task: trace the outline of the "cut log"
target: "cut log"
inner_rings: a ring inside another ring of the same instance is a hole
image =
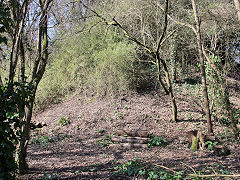
[[[121,136],[128,135],[126,136],[137,137],[149,137],[150,135],[150,133],[148,131],[144,130],[118,130],[116,131],[117,135]]]
[[[129,143],[122,143],[118,144],[110,144],[109,147],[115,147],[120,148],[118,147],[127,148],[147,148],[148,147],[147,144],[143,144]]]
[[[147,144],[149,140],[149,138],[137,137],[125,137],[119,136],[115,136],[110,139],[114,142],[127,143],[134,143],[143,144]]]

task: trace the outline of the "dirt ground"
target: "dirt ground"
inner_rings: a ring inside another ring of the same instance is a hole
[[[171,123],[171,106],[167,96],[162,93],[156,91],[141,94],[137,93],[128,93],[116,98],[100,98],[82,93],[73,96],[67,100],[58,104],[53,105],[47,109],[34,115],[33,121],[38,122],[44,122],[48,125],[41,129],[33,131],[31,136],[32,140],[28,148],[28,158],[29,172],[18,179],[41,179],[45,174],[50,175],[58,175],[59,179],[138,179],[127,177],[114,175],[113,167],[120,163],[122,163],[137,157],[148,163],[163,165],[174,170],[183,170],[189,173],[207,168],[217,169],[220,168],[233,174],[240,174],[240,147],[239,143],[229,143],[228,146],[231,151],[230,155],[221,157],[214,155],[211,151],[205,150],[194,152],[187,145],[181,141],[187,131],[195,129],[201,130],[206,132],[206,123],[203,116],[203,110],[198,99],[183,84],[176,88],[176,94],[181,90],[181,95],[176,95],[176,100],[179,110],[178,118],[180,122],[176,123]],[[124,148],[107,146],[108,141],[101,140],[114,133],[118,129],[146,130],[165,139],[169,142],[167,146],[163,147],[144,148]],[[231,101],[235,108],[240,108],[239,81],[231,80]],[[232,129],[220,125],[216,119],[214,122],[214,131],[216,135],[223,133],[228,134]],[[64,127],[59,124],[59,119],[66,120],[67,123]],[[41,137],[45,137],[45,141],[41,143],[33,142]]]

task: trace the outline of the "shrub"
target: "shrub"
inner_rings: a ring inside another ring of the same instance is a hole
[[[148,145],[148,147],[158,146],[162,146],[166,145],[168,141],[159,136],[151,135],[147,145]]]
[[[135,46],[124,40],[118,32],[114,29],[109,29],[108,33],[106,34],[104,26],[101,25],[93,27],[90,33],[72,34],[72,37],[67,36],[57,43],[53,50],[53,55],[50,59],[50,62],[44,75],[42,80],[39,85],[36,96],[36,109],[40,109],[44,108],[51,103],[58,103],[60,98],[77,90],[82,90],[86,89],[102,96],[109,95],[116,95],[127,90],[134,90],[140,87],[140,88],[146,85],[146,84],[153,79],[147,79],[146,77],[151,74],[153,70],[151,66],[146,65],[139,63],[136,59],[136,50]]]

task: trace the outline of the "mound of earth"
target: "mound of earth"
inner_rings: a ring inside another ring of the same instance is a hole
[[[127,177],[113,175],[113,169],[117,164],[122,163],[137,157],[146,162],[163,165],[176,170],[183,170],[192,174],[192,169],[197,171],[207,167],[216,167],[220,166],[225,170],[236,174],[240,174],[240,145],[232,143],[229,147],[231,151],[231,155],[224,157],[217,157],[209,151],[200,151],[194,152],[185,144],[180,141],[186,131],[195,129],[206,130],[206,121],[202,118],[203,110],[199,105],[199,101],[186,93],[176,97],[179,110],[178,118],[181,122],[175,123],[171,122],[171,106],[167,96],[159,92],[154,91],[146,94],[136,94],[138,93],[125,94],[120,97],[105,99],[92,96],[86,96],[82,94],[76,95],[61,103],[53,105],[47,109],[34,115],[33,121],[40,122],[44,122],[48,125],[41,129],[33,130],[29,147],[27,160],[29,165],[29,172],[18,179],[36,179],[41,178],[47,175],[57,175],[61,179],[131,179]],[[142,148],[120,148],[116,146],[108,146],[109,142],[108,136],[120,129],[145,130],[151,133],[162,137],[168,141],[168,145],[164,147]],[[220,126],[218,122],[214,122],[214,130],[215,134],[226,133],[226,127]],[[239,108],[240,97],[234,97],[234,105]]]

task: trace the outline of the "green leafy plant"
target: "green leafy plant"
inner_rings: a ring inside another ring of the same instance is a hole
[[[168,141],[159,136],[151,135],[147,145],[149,146],[147,147],[159,146],[163,146],[167,144],[168,142]]]
[[[36,108],[41,109],[45,107],[50,103],[67,95],[80,88],[83,89],[86,87],[94,93],[104,96],[107,95],[119,94],[128,89],[134,89],[144,80],[143,75],[149,79],[149,69],[146,73],[142,73],[148,69],[136,60],[136,50],[135,46],[124,40],[118,32],[110,28],[106,35],[104,26],[98,26],[91,27],[91,33],[72,34],[71,36],[63,36],[61,41],[56,42],[55,46],[56,50],[52,57],[45,73],[45,75],[40,83],[36,96]],[[97,20],[93,18],[89,24],[95,24]],[[92,99],[89,99],[85,102],[90,103]]]
[[[47,135],[42,136],[38,136],[32,137],[32,139],[30,141],[31,144],[40,144],[41,146],[45,146],[49,144],[50,143],[56,142],[68,139],[72,136],[71,135],[63,134],[59,134],[57,135],[52,137]]]
[[[123,119],[123,116],[117,109],[115,110],[114,111],[115,116],[119,119]]]
[[[136,158],[130,160],[125,163],[119,165],[113,168],[117,171],[116,174],[132,176],[137,177],[135,176],[140,176],[145,178],[148,180],[159,179],[166,180],[183,179],[184,171],[180,171],[173,174],[165,171],[161,168],[155,166],[151,166],[147,164],[144,164],[140,159]]]
[[[52,137],[48,136],[39,136],[41,137],[36,137],[30,140],[30,143],[33,144],[39,144],[43,146],[45,146],[49,143],[54,142]]]
[[[134,160],[130,160],[125,163],[121,165],[116,166],[114,169],[117,170],[117,174],[127,174],[128,176],[132,176],[138,174],[138,173],[141,169],[143,166],[142,162],[137,158],[132,159]],[[143,175],[143,171],[141,171],[142,176]]]
[[[43,178],[42,176],[41,180],[49,180],[58,179],[61,177],[57,174],[48,174],[44,173]]]
[[[101,145],[102,147],[109,146],[107,145],[112,144],[111,137],[113,136],[109,135],[111,136],[107,135],[104,135],[101,139],[96,142]]]
[[[216,141],[209,141],[205,142],[206,145],[208,150],[213,150],[214,146],[218,144],[218,142]]]
[[[66,126],[66,125],[70,124],[70,120],[69,122],[68,117],[61,117],[61,118],[58,122],[58,124],[62,126]]]

